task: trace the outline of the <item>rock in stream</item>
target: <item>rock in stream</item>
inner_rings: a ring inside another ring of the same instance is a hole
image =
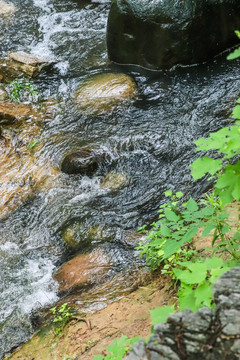
[[[184,65],[197,63],[208,60],[222,51],[238,42],[238,40],[234,33],[235,30],[240,28],[240,2],[237,0],[159,0],[155,1],[135,0],[113,0],[110,11],[108,20],[107,41],[109,58],[116,63],[129,64],[135,64],[152,69],[166,69],[178,64]]]

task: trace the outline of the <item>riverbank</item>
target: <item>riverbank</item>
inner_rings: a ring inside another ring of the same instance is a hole
[[[149,310],[170,303],[174,303],[175,299],[173,290],[169,290],[169,282],[161,277],[156,276],[151,279],[149,283],[139,287],[138,289],[101,310],[94,313],[73,317],[65,327],[61,335],[56,335],[54,331],[54,326],[51,324],[43,328],[32,337],[30,341],[17,350],[10,358],[12,360],[63,360],[67,354],[71,359],[92,360],[93,356],[104,353],[106,347],[111,343],[113,339],[118,338],[123,334],[129,337],[139,336],[145,338],[150,335],[151,323]]]
[[[147,339],[149,337],[151,328],[150,310],[160,306],[173,304],[177,302],[176,294],[171,284],[171,278],[164,276],[158,271],[153,274],[137,270],[135,276],[131,275],[131,282],[135,282],[135,286],[128,286],[125,292],[119,298],[102,309],[94,312],[93,307],[91,307],[91,313],[86,311],[82,312],[81,303],[76,296],[70,296],[64,300],[70,305],[74,302],[74,307],[79,313],[68,321],[61,334],[57,335],[52,316],[47,315],[45,325],[25,344],[14,352],[10,357],[4,359],[19,360],[61,360],[65,359],[70,360],[92,360],[93,356],[106,353],[106,347],[116,338],[120,338],[123,334],[130,338],[137,336]],[[212,236],[201,237],[199,232],[195,239],[193,246],[202,256],[210,257],[209,247],[211,246]],[[233,227],[237,227],[239,222],[239,203],[232,203],[227,206],[230,215],[229,220]],[[127,285],[129,282],[130,278],[125,280]],[[120,290],[123,291],[123,283]],[[114,282],[114,278],[110,281]]]

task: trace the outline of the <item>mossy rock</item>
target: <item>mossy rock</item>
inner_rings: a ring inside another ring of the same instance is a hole
[[[70,249],[74,250],[78,249],[83,248],[89,245],[93,242],[102,242],[111,241],[114,235],[112,230],[100,225],[89,226],[76,222],[66,227],[62,232],[62,237],[65,243]]]

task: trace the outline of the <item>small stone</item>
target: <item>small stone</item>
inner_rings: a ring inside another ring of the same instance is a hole
[[[102,180],[101,181],[101,188],[106,188],[112,190],[118,190],[123,188],[124,187],[128,186],[130,180],[129,176],[125,173],[121,173],[111,172],[107,174],[106,174]]]

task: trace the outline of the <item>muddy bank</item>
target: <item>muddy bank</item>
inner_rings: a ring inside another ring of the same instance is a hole
[[[175,300],[174,294],[168,290],[168,285],[165,281],[154,280],[150,284],[141,286],[135,291],[120,300],[109,305],[105,308],[94,313],[81,313],[79,319],[75,318],[67,324],[61,336],[56,335],[52,324],[44,328],[34,335],[30,341],[14,353],[10,358],[12,360],[30,360],[34,359],[41,360],[62,360],[66,354],[71,357],[83,360],[91,360],[94,355],[103,353],[105,349],[114,338],[119,337],[123,334],[129,337],[138,336],[145,338],[149,337],[151,325],[149,310],[167,303],[173,303]]]

